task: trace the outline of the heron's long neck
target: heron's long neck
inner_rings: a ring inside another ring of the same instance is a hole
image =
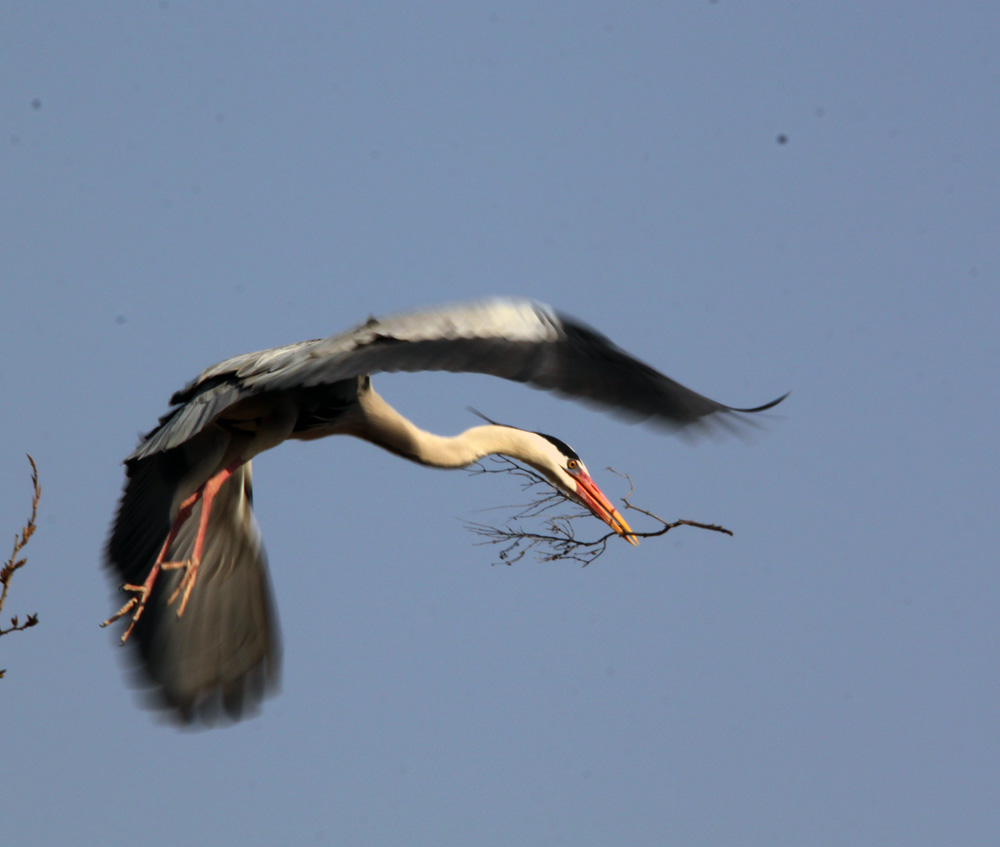
[[[531,439],[534,434],[510,427],[494,425],[476,426],[454,437],[440,436],[419,428],[372,391],[363,400],[364,421],[362,425],[352,430],[352,434],[370,441],[400,456],[422,464],[443,468],[457,468],[466,466],[489,454],[502,454],[526,460],[531,457],[533,445]]]

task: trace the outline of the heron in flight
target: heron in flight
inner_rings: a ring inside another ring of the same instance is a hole
[[[486,373],[622,411],[633,418],[677,428],[771,408],[785,397],[752,409],[731,408],[695,393],[627,354],[598,332],[543,305],[525,300],[503,299],[374,319],[339,335],[238,356],[208,368],[171,398],[171,409],[125,461],[127,481],[106,549],[106,563],[130,598],[104,625],[127,619],[121,641],[137,643],[140,662],[159,700],[184,720],[216,715],[220,706],[234,720],[259,701],[279,670],[278,634],[261,538],[252,511],[251,459],[288,439],[309,440],[336,434],[357,436],[416,463],[443,468],[465,467],[492,453],[511,457],[538,471],[555,489],[584,506],[628,542],[638,543],[626,521],[593,481],[580,457],[559,438],[490,422],[449,438],[424,431],[390,406],[371,386],[370,374],[384,372],[448,371]]]

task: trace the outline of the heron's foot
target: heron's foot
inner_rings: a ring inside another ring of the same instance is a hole
[[[121,638],[121,644],[125,644],[134,628],[144,611],[153,586],[160,569],[160,565],[154,565],[146,579],[141,585],[125,584],[120,587],[124,590],[135,593],[117,612],[102,623],[101,627],[106,627],[115,622],[134,609],[130,623]]]
[[[181,602],[177,611],[177,617],[180,618],[184,612],[197,578],[201,558],[192,558],[182,561],[161,563],[161,568],[165,570],[183,570],[184,573],[178,585],[167,600],[167,605],[172,605],[181,595]]]

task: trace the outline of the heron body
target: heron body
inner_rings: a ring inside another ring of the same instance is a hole
[[[450,437],[427,433],[399,413],[372,388],[370,373],[431,370],[483,373],[522,382],[614,409],[667,427],[699,426],[772,407],[784,397],[753,409],[733,409],[689,390],[622,351],[599,333],[540,304],[522,300],[495,300],[369,321],[340,335],[237,356],[213,366],[172,397],[172,408],[126,460],[127,482],[106,549],[107,565],[134,596],[106,624],[132,613],[122,641],[133,641],[154,697],[186,721],[198,715],[210,721],[220,706],[230,718],[239,718],[258,702],[279,671],[280,647],[264,552],[252,508],[252,457],[289,439],[310,440],[337,434],[360,437],[413,462],[444,468],[464,467],[491,453],[509,456],[535,468],[558,490],[581,503],[626,540],[636,543],[628,524],[595,485],[579,456],[558,438],[489,422]]]

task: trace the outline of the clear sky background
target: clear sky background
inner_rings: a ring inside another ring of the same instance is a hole
[[[12,536],[29,512],[28,451],[39,463],[44,490],[38,530],[4,613],[40,612],[38,628],[0,640],[1,841],[5,844],[714,845],[994,845],[1000,828],[1000,594],[997,437],[1000,294],[1000,11],[990,2],[376,3],[8,3],[0,6],[1,523]],[[284,446],[255,460],[256,501],[281,616],[285,659],[282,689],[253,720],[213,731],[180,731],[138,706],[115,635],[97,626],[120,603],[99,563],[129,452],[188,378],[228,355],[335,333],[375,314],[496,294],[528,295],[581,318],[676,379],[729,405],[758,405],[791,388],[791,398],[746,439],[686,441],[486,376],[415,375],[377,379],[382,394],[424,428],[451,434],[476,423],[466,407],[569,441],[613,499],[627,492],[607,466],[632,474],[636,503],[667,517],[722,522],[734,538],[686,528],[633,548],[617,542],[591,567],[526,560],[506,568],[460,522],[519,499],[513,479],[426,470],[347,438]]]

